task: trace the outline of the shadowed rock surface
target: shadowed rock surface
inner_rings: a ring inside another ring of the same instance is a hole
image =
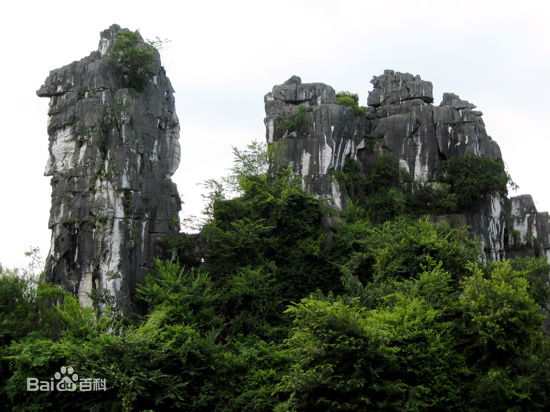
[[[50,99],[48,116],[49,154],[45,175],[51,176],[52,198],[49,226],[52,231],[51,246],[46,264],[46,279],[62,285],[78,296],[82,304],[91,305],[90,293],[110,294],[120,303],[131,302],[135,284],[141,280],[158,252],[156,242],[160,236],[179,230],[178,212],[180,208],[180,201],[176,186],[171,179],[180,162],[179,124],[174,105],[173,89],[161,65],[159,53],[152,48],[153,56],[147,81],[141,90],[132,89],[128,74],[115,65],[110,56],[114,38],[122,30],[117,24],[102,32],[98,49],[87,57],[51,72],[36,94]],[[138,34],[139,47],[146,47]]]

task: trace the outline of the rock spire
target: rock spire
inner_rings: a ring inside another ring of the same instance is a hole
[[[91,305],[96,295],[98,304],[114,297],[118,303],[131,303],[135,285],[142,279],[157,252],[156,241],[162,236],[179,229],[180,200],[176,186],[171,179],[180,162],[179,123],[175,110],[173,90],[156,49],[144,41],[138,33],[114,25],[102,32],[98,49],[85,58],[52,71],[37,92],[39,97],[49,97],[49,157],[44,175],[51,176],[52,198],[49,226],[52,231],[51,246],[46,264],[46,279],[62,285],[77,296],[82,304]]]

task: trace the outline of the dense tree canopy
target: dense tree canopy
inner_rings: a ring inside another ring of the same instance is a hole
[[[395,411],[488,410],[543,411],[550,408],[550,343],[540,330],[549,291],[540,275],[549,273],[546,261],[527,258],[483,264],[479,245],[466,228],[432,222],[409,212],[412,200],[403,189],[407,178],[390,156],[380,159],[370,176],[360,175],[351,162],[338,178],[355,199],[340,216],[304,190],[274,149],[265,150],[257,144],[235,153],[236,162],[229,178],[211,184],[209,217],[198,235],[182,235],[165,240],[166,259],[159,259],[136,291],[143,306],[141,317],[120,319],[114,305],[101,312],[94,308],[82,308],[74,297],[57,286],[26,280],[3,268],[0,277],[0,403],[14,410],[156,410],[247,411],[356,410]],[[26,392],[27,377],[49,380],[64,365],[71,365],[80,376],[106,378],[107,391],[73,392]],[[501,190],[503,181],[498,176],[494,185],[475,189],[452,177],[451,163],[443,173],[448,194],[464,190],[473,195]]]

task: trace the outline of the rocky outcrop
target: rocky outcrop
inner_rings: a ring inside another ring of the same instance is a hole
[[[504,244],[508,257],[521,257],[546,256],[548,261],[550,261],[550,224],[548,212],[538,212],[531,195],[523,195],[510,198],[507,204],[505,216],[505,233]]]
[[[369,94],[369,116],[372,120],[371,134],[375,137],[381,150],[396,155],[401,160],[401,164],[414,178],[418,182],[431,180],[439,162],[448,158],[469,153],[496,159],[501,157],[499,146],[487,135],[482,117],[482,113],[474,110],[475,106],[453,94],[445,93],[439,106],[432,105],[432,84],[415,76],[386,70],[383,75],[373,79],[374,90]]]
[[[351,107],[336,104],[336,94],[333,88],[321,83],[302,84],[299,77],[294,76],[282,85],[274,86],[272,91],[265,96],[267,142],[285,140],[286,144],[285,150],[293,164],[294,172],[302,177],[303,186],[308,191],[330,200],[337,207],[341,207],[341,198],[336,183],[330,177],[331,170],[340,170],[347,156],[354,156],[365,144],[365,135],[368,129],[368,119],[363,116],[356,116]]]
[[[423,81],[418,75],[414,76],[408,73],[396,73],[392,70],[387,70],[380,76],[374,77],[371,82],[374,86],[373,90],[369,93],[368,100],[368,106],[375,107],[379,107],[384,105],[399,104],[408,101],[414,101],[428,103],[433,103],[433,87],[431,82]]]
[[[150,59],[147,63],[146,83],[137,88],[132,82],[127,70],[116,65],[111,57],[113,43],[119,33],[128,31],[114,25],[101,33],[99,48],[87,57],[51,72],[37,94],[50,99],[48,128],[49,142],[49,155],[45,175],[51,176],[52,198],[49,226],[52,231],[51,246],[46,265],[46,279],[62,285],[77,295],[82,304],[91,305],[93,294],[103,299],[113,296],[120,303],[131,302],[135,284],[142,279],[157,252],[156,241],[165,234],[179,230],[178,212],[181,208],[177,189],[171,178],[180,162],[179,123],[175,111],[173,89],[161,65],[158,52],[145,44],[138,33],[136,48],[142,48],[150,53]]]
[[[307,191],[330,200],[333,206],[342,207],[346,199],[340,192],[337,182],[330,176],[332,171],[343,169],[347,155],[362,163],[363,171],[367,174],[375,158],[384,153],[394,154],[399,160],[400,166],[413,176],[415,185],[433,181],[440,161],[470,153],[493,159],[501,159],[500,148],[486,132],[481,112],[474,105],[452,93],[445,93],[439,106],[433,105],[432,84],[419,76],[387,70],[372,80],[373,88],[368,97],[368,107],[358,111],[336,104],[336,95],[333,87],[320,83],[303,84],[295,75],[284,84],[275,86],[265,97],[267,142],[285,140],[287,157],[297,174],[302,176],[303,186]],[[538,213],[530,196],[521,196],[509,199],[490,195],[475,212],[452,216],[470,227],[482,241],[485,254],[488,259],[523,256],[546,256],[550,262],[550,245],[548,213]],[[305,114],[300,133],[286,126],[302,110]],[[449,216],[434,217],[443,220]]]

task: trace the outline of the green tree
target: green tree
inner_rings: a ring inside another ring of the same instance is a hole
[[[529,293],[529,281],[520,273],[513,270],[510,262],[500,262],[493,267],[487,278],[479,268],[475,269],[472,275],[463,280],[463,290],[459,300],[465,315],[465,328],[467,335],[471,339],[470,356],[483,365],[492,366],[500,364],[504,361],[512,361],[518,357],[535,350],[541,342],[542,336],[541,328],[542,318],[540,307]]]
[[[507,192],[507,186],[511,181],[510,177],[504,167],[504,162],[500,159],[494,160],[489,158],[478,156],[470,153],[463,156],[453,157],[440,163],[436,176],[437,181],[450,185],[450,192],[457,195],[457,206],[460,210],[467,211],[471,211],[481,200],[486,195],[497,195],[506,196]]]
[[[116,36],[113,41],[110,51],[110,58],[123,74],[127,75],[129,79],[129,86],[138,90],[142,91],[149,80],[152,73],[157,52],[155,48],[150,44],[143,41],[138,31],[122,30]]]
[[[337,260],[343,274],[356,276],[361,282],[382,282],[389,278],[402,279],[414,277],[432,262],[442,262],[443,268],[451,274],[456,281],[469,272],[469,263],[480,258],[480,248],[478,242],[473,239],[465,228],[454,228],[444,223],[435,225],[424,219],[415,220],[402,217],[374,227],[368,221],[360,220],[343,226],[336,236],[335,248],[341,255]]]
[[[230,199],[219,197],[212,202],[212,217],[202,230],[208,244],[205,257],[205,267],[217,280],[234,275],[239,267],[261,268],[270,267],[276,268],[273,274],[276,283],[286,294],[285,299],[299,298],[319,287],[327,289],[338,284],[338,278],[328,262],[326,238],[327,232],[323,225],[322,221],[325,210],[321,202],[313,196],[303,191],[299,180],[292,173],[289,167],[277,163],[277,149],[268,149],[268,154],[255,149],[245,154],[236,155],[233,180],[238,182],[240,196]],[[268,166],[264,166],[266,159],[271,159]],[[270,150],[276,154],[271,155]]]
[[[153,314],[158,310],[162,312],[162,316],[171,322],[188,325],[203,331],[219,330],[224,322],[216,312],[220,305],[220,297],[209,275],[196,269],[186,270],[176,263],[170,261],[156,260],[149,274],[147,274],[144,280],[137,288],[137,294],[141,300],[147,303],[149,307],[149,313]]]
[[[462,322],[457,322],[461,327],[461,337],[464,354],[474,374],[469,389],[469,397],[477,409],[494,411],[501,410],[543,410],[550,405],[550,400],[532,390],[541,388],[537,378],[547,381],[548,375],[541,377],[539,361],[547,365],[548,359],[548,349],[544,346],[541,329],[542,315],[540,307],[529,293],[529,283],[522,273],[513,270],[510,262],[499,262],[493,266],[487,275],[477,268],[472,276],[465,278],[462,284],[463,291],[459,298],[459,306],[463,314]]]
[[[419,278],[395,285],[392,293],[388,293],[376,309],[367,310],[357,298],[339,298],[311,296],[286,310],[294,318],[291,336],[287,342],[287,350],[292,354],[293,362],[279,385],[279,391],[286,394],[287,399],[278,406],[283,410],[375,410],[382,411],[405,410],[457,410],[462,401],[461,382],[467,379],[464,360],[458,350],[454,325],[450,318],[448,291],[452,288],[451,276],[438,265],[422,273]]]
[[[343,91],[336,94],[336,104],[347,106],[352,108],[355,115],[361,115],[365,113],[365,109],[359,106],[359,98],[357,94],[351,93],[347,91]]]

